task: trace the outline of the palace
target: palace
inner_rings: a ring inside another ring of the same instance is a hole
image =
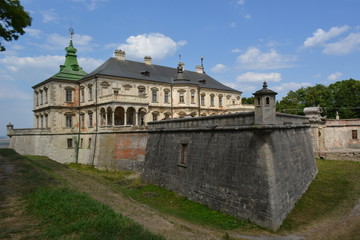
[[[242,105],[241,100],[241,92],[233,89],[222,84],[206,74],[202,65],[196,67],[195,71],[184,70],[184,64],[180,62],[176,69],[152,64],[151,57],[146,56],[143,63],[126,60],[124,51],[115,49],[115,57],[110,58],[95,70],[88,74],[80,67],[77,61],[76,49],[71,40],[69,46],[65,48],[66,52],[65,64],[60,66],[60,71],[48,79],[34,86],[34,128],[47,128],[54,133],[86,133],[115,131],[130,127],[140,128],[146,126],[147,122],[173,118],[178,118],[215,115],[229,113],[240,112],[255,109],[252,105]],[[71,146],[71,140],[67,145]]]

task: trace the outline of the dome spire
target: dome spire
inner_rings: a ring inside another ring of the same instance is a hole
[[[88,74],[79,66],[77,59],[77,55],[76,54],[77,50],[73,45],[73,41],[72,41],[74,33],[74,31],[71,27],[69,30],[70,38],[69,46],[65,48],[66,54],[65,63],[62,65],[60,65],[60,71],[51,78],[55,78],[71,80],[78,80]]]

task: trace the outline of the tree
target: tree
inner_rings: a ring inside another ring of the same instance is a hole
[[[24,28],[31,25],[32,20],[28,12],[25,11],[19,0],[0,0],[0,51],[4,51],[6,50],[2,43],[2,40],[9,42],[9,41],[16,40],[22,35],[25,33]]]
[[[335,118],[337,111],[341,118],[360,118],[360,81],[349,79],[350,80],[339,81],[326,87],[325,85],[318,84],[312,87],[302,88],[295,91],[290,91],[277,105],[277,111],[287,113],[302,115],[304,107],[312,107],[319,106],[324,109],[324,114],[329,118]]]
[[[242,99],[242,103],[245,104],[254,104],[254,97],[247,97],[249,98],[243,97]]]

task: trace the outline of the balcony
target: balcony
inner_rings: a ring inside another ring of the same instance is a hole
[[[128,103],[144,104],[148,104],[149,102],[149,101],[146,95],[135,95],[117,94],[110,94],[108,95],[100,96],[99,99],[99,103],[115,102]]]

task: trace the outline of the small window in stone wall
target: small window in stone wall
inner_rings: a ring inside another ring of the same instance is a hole
[[[70,137],[70,139],[67,139],[67,148],[73,148],[73,141]]]
[[[352,130],[352,139],[358,139],[358,134],[357,130]]]
[[[92,140],[93,139],[89,138],[88,143],[88,147],[90,150],[91,146]]]
[[[266,105],[269,105],[270,103],[270,98],[268,97],[266,97]]]
[[[80,139],[79,148],[83,148],[83,138]]]
[[[180,153],[179,164],[181,166],[186,166],[187,164],[187,160],[188,144],[186,143],[181,143]]]

